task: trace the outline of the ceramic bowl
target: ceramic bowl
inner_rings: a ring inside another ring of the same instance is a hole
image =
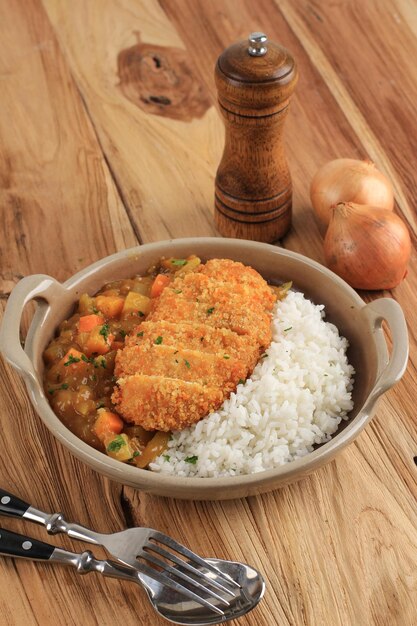
[[[408,352],[407,328],[401,307],[392,299],[382,298],[366,304],[357,293],[335,274],[319,264],[301,255],[271,245],[241,240],[214,238],[194,238],[158,242],[123,251],[103,259],[84,269],[62,284],[47,275],[32,275],[21,280],[12,292],[7,305],[0,334],[0,348],[4,356],[20,373],[24,379],[34,408],[54,436],[76,456],[92,468],[112,479],[153,494],[188,499],[228,499],[263,493],[299,479],[331,460],[348,444],[352,442],[373,416],[378,398],[400,379],[406,367]],[[354,408],[330,441],[322,445],[308,455],[283,466],[256,474],[222,478],[192,478],[167,476],[123,464],[94,449],[79,439],[64,426],[50,407],[42,386],[43,367],[42,353],[54,334],[59,323],[72,313],[74,304],[82,293],[94,294],[108,281],[142,273],[162,256],[183,257],[195,252],[203,261],[212,258],[230,258],[252,266],[271,282],[292,280],[295,286],[316,303],[325,304],[326,319],[335,324],[350,343],[348,357],[356,371],[353,395]],[[22,350],[19,338],[20,320],[24,307],[33,298],[39,303]],[[390,357],[381,325],[383,320],[387,321],[392,337],[392,349]]]

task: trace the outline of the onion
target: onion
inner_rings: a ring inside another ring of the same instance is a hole
[[[327,266],[347,282],[354,288],[371,290],[392,289],[400,283],[407,273],[407,266],[411,250],[411,244],[408,229],[402,220],[391,211],[370,206],[365,206],[352,203],[339,203],[333,210],[333,214],[324,241],[324,253]]]
[[[393,210],[394,204],[393,188],[390,182],[375,166],[371,161],[363,161],[344,158],[330,161],[318,170],[311,183],[310,194],[313,207],[320,222],[325,226],[329,225],[331,214],[331,207],[340,202],[350,202]]]

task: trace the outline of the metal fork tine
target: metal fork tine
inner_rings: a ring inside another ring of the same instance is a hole
[[[151,538],[155,539],[167,546],[175,550],[179,553],[195,563],[214,573],[224,581],[231,585],[241,589],[241,585],[230,577],[222,572],[199,556],[195,553],[165,534],[158,531],[152,531]]]
[[[190,583],[199,589],[203,590],[208,595],[214,597],[227,606],[230,606],[230,603],[215,592],[209,589],[199,582],[184,573],[167,564],[163,561],[152,555],[149,552],[145,551],[139,556],[144,559],[162,568],[164,572],[168,572],[173,575],[178,577]]]
[[[203,575],[205,581],[212,586],[232,596],[233,598],[236,597],[234,592],[224,586],[211,578],[204,573],[194,567],[171,552],[162,548],[154,542],[150,542],[148,541],[146,545],[151,550],[156,552],[162,556],[170,560],[179,566],[187,570],[200,578],[200,580]]]
[[[163,572],[159,572],[150,567],[149,567],[142,563],[138,562],[135,568],[139,573],[142,573],[157,582],[178,592],[192,600],[208,608],[220,616],[224,617],[224,611],[192,591],[186,587],[165,575]]]

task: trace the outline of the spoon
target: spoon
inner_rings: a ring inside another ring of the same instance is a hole
[[[228,596],[228,606],[219,611],[216,606],[216,611],[186,596],[179,591],[167,586],[139,571],[110,560],[97,560],[89,550],[79,553],[70,552],[32,538],[14,533],[0,527],[0,554],[32,560],[40,560],[74,566],[79,574],[84,574],[95,571],[105,576],[135,582],[143,586],[154,609],[164,618],[171,622],[186,626],[207,626],[221,623],[243,616],[254,608],[264,596],[265,585],[262,575],[255,569],[243,563],[218,559],[203,559],[219,570],[219,578],[228,577],[240,584],[240,591],[231,601]],[[209,576],[215,581],[217,575],[211,569]]]

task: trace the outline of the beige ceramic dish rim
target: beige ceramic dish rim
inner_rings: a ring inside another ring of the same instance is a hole
[[[100,473],[117,481],[155,494],[189,499],[228,499],[266,491],[291,482],[309,473],[331,460],[340,450],[353,441],[372,417],[377,399],[400,379],[406,367],[408,355],[407,329],[401,307],[394,300],[382,298],[367,305],[354,290],[335,274],[318,263],[300,254],[266,244],[242,240],[215,238],[210,237],[169,240],[146,244],[119,252],[104,258],[78,272],[62,284],[47,275],[32,275],[21,280],[10,296],[0,332],[0,350],[13,367],[23,376],[33,404],[38,414],[54,436],[78,458]],[[177,477],[140,469],[123,464],[90,447],[66,428],[52,410],[44,394],[42,383],[38,381],[34,366],[36,355],[33,346],[36,341],[36,331],[55,299],[68,296],[68,290],[87,277],[93,278],[96,272],[127,258],[137,258],[145,252],[152,251],[157,256],[158,250],[168,245],[174,250],[185,246],[198,251],[199,245],[220,246],[236,250],[273,249],[278,257],[290,257],[319,271],[325,281],[339,284],[357,306],[372,309],[374,328],[373,335],[378,356],[378,378],[363,407],[342,432],[338,433],[328,442],[306,456],[279,467],[254,474],[215,478]],[[42,299],[49,303],[40,304],[30,326],[23,352],[19,339],[20,320],[25,305],[32,299]],[[389,360],[381,324],[384,319],[388,321],[393,337],[393,351]]]

